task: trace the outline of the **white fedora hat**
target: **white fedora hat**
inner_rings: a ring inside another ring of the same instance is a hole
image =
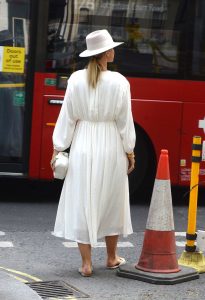
[[[87,50],[84,51],[79,54],[80,57],[87,57],[94,56],[98,54],[102,53],[119,45],[123,43],[124,42],[114,42],[111,36],[107,30],[105,29],[101,30],[99,30],[92,32],[86,36],[86,40]]]

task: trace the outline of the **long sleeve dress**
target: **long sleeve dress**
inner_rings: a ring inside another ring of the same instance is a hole
[[[135,144],[135,132],[131,109],[131,105],[130,88],[129,83],[124,76],[117,72],[105,71],[101,72],[100,78],[96,88],[89,87],[87,79],[87,70],[85,69],[73,73],[69,79],[64,101],[53,134],[53,141],[54,149],[62,151],[71,146],[70,150],[68,171],[64,182],[58,207],[55,225],[53,235],[82,243],[96,246],[98,239],[106,236],[117,235],[127,236],[133,232],[130,215],[129,195],[127,169],[128,169],[128,162],[126,154],[132,152]]]

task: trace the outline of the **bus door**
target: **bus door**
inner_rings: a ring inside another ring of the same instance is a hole
[[[28,105],[27,101],[26,88],[28,61],[28,42],[30,5],[30,1],[25,1],[3,0],[0,4],[1,17],[0,22],[0,175],[22,175],[26,173],[26,148],[29,144],[26,138],[26,125],[25,123]]]

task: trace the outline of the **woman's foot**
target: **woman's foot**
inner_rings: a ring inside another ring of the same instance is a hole
[[[86,244],[78,243],[78,247],[81,255],[82,261],[82,267],[78,270],[81,275],[85,277],[90,277],[92,274],[92,268],[91,251],[91,246],[90,244]]]
[[[117,256],[115,260],[108,260],[107,263],[107,269],[115,269],[122,265],[123,265],[127,262],[126,261],[124,258]]]
[[[92,275],[93,271],[93,270],[92,266],[82,266],[84,267],[80,267],[78,270],[80,274],[84,277],[90,277]]]

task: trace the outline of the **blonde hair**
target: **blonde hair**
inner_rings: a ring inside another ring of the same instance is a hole
[[[89,85],[93,88],[96,88],[97,84],[98,81],[102,70],[100,64],[99,65],[98,61],[102,56],[104,54],[99,54],[101,55],[91,57],[90,61],[89,62],[87,67],[88,77],[88,81]]]

